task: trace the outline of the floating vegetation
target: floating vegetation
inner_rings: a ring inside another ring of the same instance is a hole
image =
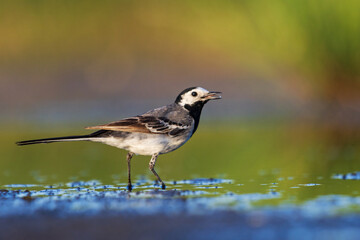
[[[354,173],[338,174],[336,174],[331,178],[336,179],[351,180],[360,180],[360,172],[352,172]]]
[[[298,191],[311,187],[320,187],[325,183],[299,183],[294,186],[288,186],[286,192],[282,184],[286,181],[265,183],[250,181],[246,183],[238,183],[234,180],[209,178],[197,178],[193,179],[169,182],[166,190],[160,189],[156,183],[143,179],[136,183],[133,192],[127,192],[126,184],[116,183],[106,185],[97,180],[85,181],[75,181],[50,185],[32,184],[19,184],[5,185],[0,191],[0,217],[10,216],[37,215],[71,216],[76,215],[88,216],[93,215],[134,214],[138,215],[161,214],[207,214],[211,212],[226,211],[242,212],[251,210],[284,211],[288,213],[294,211],[314,217],[328,215],[332,215],[343,212],[350,208],[353,210],[360,205],[360,198],[340,195],[322,195],[300,202],[287,194],[289,190],[297,187]],[[255,185],[258,191],[249,191],[248,188]],[[304,181],[304,179],[291,179],[291,183],[297,180]]]

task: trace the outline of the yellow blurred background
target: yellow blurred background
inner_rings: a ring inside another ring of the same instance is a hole
[[[320,114],[330,121],[354,125],[359,124],[360,88],[360,1],[310,0],[202,1],[34,1],[1,1],[0,12],[0,104],[3,120],[29,119],[38,120],[47,115],[48,119],[71,119],[78,114],[80,118],[99,118],[105,114],[110,117],[125,116],[169,103],[183,88],[199,85],[209,89],[223,91],[225,99],[217,106],[210,106],[206,114],[231,118],[237,117],[290,116],[316,119]],[[118,112],[111,116],[111,110]]]

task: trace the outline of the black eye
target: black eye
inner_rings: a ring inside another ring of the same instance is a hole
[[[198,95],[197,92],[193,92],[190,94],[194,97],[196,97]]]

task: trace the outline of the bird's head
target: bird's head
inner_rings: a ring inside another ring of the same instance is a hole
[[[188,109],[195,107],[201,107],[210,100],[221,99],[221,92],[209,91],[203,88],[199,87],[192,87],[184,90],[178,95],[175,101],[175,103],[176,103]]]

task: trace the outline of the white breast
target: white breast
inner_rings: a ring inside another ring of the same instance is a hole
[[[162,154],[170,152],[175,150],[181,146],[190,138],[191,134],[183,136],[177,137],[171,137],[165,134],[156,134],[136,133],[132,133],[125,138],[109,137],[102,138],[92,139],[92,141],[99,142],[122,149],[141,155],[152,155],[157,153]]]

